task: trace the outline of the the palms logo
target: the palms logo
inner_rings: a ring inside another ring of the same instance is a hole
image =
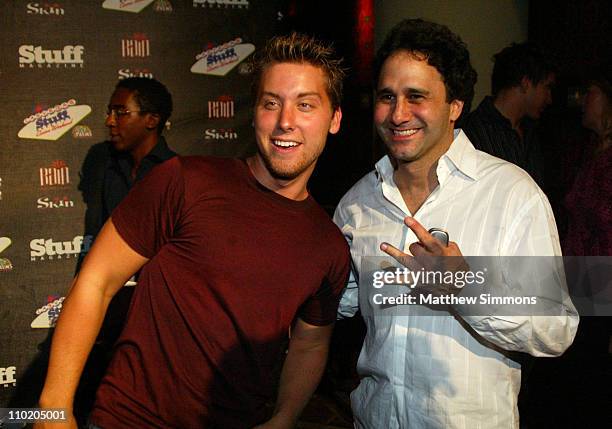
[[[0,272],[13,270],[12,269],[13,267],[11,261],[6,258],[1,258],[0,256]],[[0,237],[0,254],[5,250],[11,245],[11,241],[10,238],[6,237]]]

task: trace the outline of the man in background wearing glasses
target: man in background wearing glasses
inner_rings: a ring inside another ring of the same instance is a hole
[[[133,185],[142,179],[156,166],[177,155],[168,146],[162,132],[167,121],[171,114],[173,105],[171,95],[163,84],[154,79],[136,77],[119,80],[107,106],[105,125],[109,130],[109,140],[91,147],[82,166],[79,187],[87,206],[85,218],[85,235],[97,236],[102,227],[113,211],[128,194]],[[74,406],[79,410],[77,414],[87,415],[93,404],[95,392],[104,373],[111,355],[111,350],[123,327],[133,291],[131,287],[125,287],[120,289],[111,302],[102,328],[99,334],[80,387],[79,402]],[[128,285],[135,284],[129,280]]]

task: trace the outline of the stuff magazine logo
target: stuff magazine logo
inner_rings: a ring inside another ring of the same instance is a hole
[[[27,14],[31,15],[56,16],[61,16],[65,15],[65,10],[60,7],[58,3],[38,2],[31,2],[26,5],[27,10]]]
[[[47,260],[76,258],[82,253],[84,254],[88,252],[91,246],[93,239],[91,235],[83,236],[85,237],[79,235],[74,237],[71,241],[55,241],[51,238],[44,238],[34,239],[30,241],[30,253],[31,261],[40,261]]]
[[[12,270],[13,268],[12,262],[8,258],[0,257],[0,272],[6,272]],[[9,247],[11,246],[11,239],[8,237],[0,237],[0,255]]]
[[[11,386],[16,386],[16,366],[10,366],[8,367],[0,367],[0,386],[7,387]]]
[[[70,179],[69,168],[63,160],[57,160],[52,162],[50,166],[46,167],[42,167],[39,169],[40,187],[62,187],[70,184]]]
[[[214,8],[212,7],[221,8],[249,8],[249,0],[193,0],[193,7],[203,7]]]
[[[150,56],[150,41],[144,33],[134,33],[132,38],[121,39],[121,50],[123,58],[145,58]]]
[[[255,51],[255,45],[248,43],[242,43],[242,38],[237,38],[233,40],[218,46],[211,46],[196,56],[196,61],[191,68],[191,73],[219,76],[224,76]]]
[[[81,45],[67,45],[60,49],[45,49],[41,46],[27,45],[21,45],[18,50],[19,56],[19,68],[83,68],[84,63],[83,58],[85,48]]]
[[[216,100],[212,100],[208,101],[208,119],[228,119],[234,117],[234,102],[233,97],[225,95],[219,96]]]
[[[36,328],[43,329],[54,328],[59,317],[65,297],[53,296],[48,296],[46,304],[35,311],[37,316],[31,323],[31,328]]]
[[[71,99],[62,103],[46,109],[36,106],[35,113],[24,119],[23,122],[26,125],[18,132],[18,137],[24,139],[46,140],[53,141],[57,140],[93,111],[89,105],[77,105],[76,99]]]
[[[41,197],[37,199],[37,209],[54,209],[73,208],[75,205],[74,201],[70,200],[66,195],[61,197],[55,197],[51,198],[47,197]]]
[[[138,13],[155,1],[156,0],[105,0],[101,6],[106,9],[127,12]]]
[[[238,134],[232,129],[205,129],[204,136],[205,140],[235,140],[238,138]]]
[[[154,74],[150,70],[145,68],[141,69],[122,68],[118,70],[118,80],[134,77],[140,77],[152,79],[154,78]]]

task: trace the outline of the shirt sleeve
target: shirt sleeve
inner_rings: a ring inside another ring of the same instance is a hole
[[[348,245],[339,237],[339,233],[334,235],[334,242],[339,243],[332,247],[333,262],[328,270],[328,274],[321,286],[314,295],[309,298],[301,307],[298,313],[300,318],[307,323],[318,326],[328,325],[332,323],[336,320],[336,314],[341,294],[346,284],[349,271],[350,258],[349,254]]]
[[[359,308],[359,298],[358,275],[351,261],[351,264],[348,281],[342,291],[337,314],[337,318],[341,319],[353,317],[357,312]],[[342,232],[349,246],[352,244],[352,229],[346,220],[342,207],[342,201],[335,211],[333,220]]]
[[[184,185],[181,162],[178,157],[158,165],[142,180],[135,185],[126,197],[113,212],[111,216],[114,225],[120,235],[132,249],[141,255],[150,259],[172,238],[178,226],[184,203]]]
[[[461,317],[484,339],[505,350],[523,352],[536,356],[559,356],[572,344],[578,326],[579,316],[569,297],[562,263],[555,268],[557,272],[553,283],[542,286],[546,288],[558,288],[548,295],[556,298],[555,304],[559,310],[558,315],[497,316],[493,313],[485,316],[466,315],[467,307],[457,306],[455,308]],[[544,194],[539,189],[529,198],[516,198],[522,202],[513,208],[513,201],[509,203],[509,216],[510,222],[505,239],[500,250],[501,256],[540,256],[557,257],[555,261],[561,262],[561,254],[557,230],[552,211]],[[527,269],[512,272],[512,277],[517,278],[515,284],[526,285],[534,284]],[[524,290],[520,293],[526,297],[532,294],[532,290]]]

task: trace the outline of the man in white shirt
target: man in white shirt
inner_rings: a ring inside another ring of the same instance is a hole
[[[476,74],[471,66],[466,45],[446,27],[417,19],[403,20],[389,34],[377,54],[375,69],[377,80],[374,120],[378,132],[389,153],[376,164],[376,169],[358,182],[341,200],[334,218],[351,246],[353,272],[339,309],[341,316],[353,316],[360,306],[368,329],[357,367],[361,382],[350,398],[357,428],[518,428],[517,398],[520,387],[520,364],[511,359],[508,352],[523,352],[535,356],[557,356],[572,343],[578,322],[576,311],[569,300],[560,301],[558,315],[544,316],[487,314],[483,316],[463,311],[460,306],[437,310],[422,306],[409,306],[393,316],[377,314],[371,301],[363,298],[370,292],[358,286],[365,257],[390,255],[403,264],[428,256],[560,256],[560,248],[554,217],[544,194],[524,171],[509,163],[476,150],[461,130],[454,130],[455,123],[472,98]],[[446,229],[452,241],[445,246],[427,231],[433,227]],[[459,289],[452,285],[439,293],[447,296],[456,295]]]

